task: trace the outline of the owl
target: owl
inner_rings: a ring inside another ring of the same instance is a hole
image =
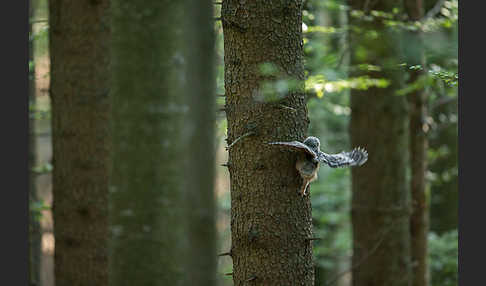
[[[303,143],[298,141],[284,142],[272,142],[268,144],[281,146],[293,151],[299,152],[296,164],[296,168],[303,180],[303,182],[299,193],[304,197],[308,192],[308,187],[311,182],[317,179],[317,175],[321,161],[333,168],[353,166],[361,166],[368,160],[368,154],[366,150],[360,147],[356,148],[349,152],[343,152],[336,154],[327,154],[321,151],[320,150],[320,142],[318,138],[311,136],[305,139]]]

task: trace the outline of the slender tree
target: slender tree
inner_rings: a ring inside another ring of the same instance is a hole
[[[29,282],[31,286],[35,285],[39,285],[40,281],[41,242],[41,230],[40,223],[36,214],[35,206],[39,199],[37,193],[36,183],[37,173],[32,169],[35,167],[37,159],[35,125],[35,114],[36,110],[35,106],[36,100],[36,90],[34,48],[34,40],[32,19],[33,21],[35,13],[35,8],[32,1],[29,1],[29,86],[29,175],[29,195],[30,199],[29,226],[29,241],[30,245],[29,250]]]
[[[409,105],[409,126],[410,134],[409,143],[411,174],[411,180],[410,185],[412,205],[412,213],[410,222],[411,242],[411,254],[413,278],[413,286],[427,286],[429,281],[427,242],[429,218],[428,205],[426,190],[427,150],[428,143],[426,131],[427,102],[424,88],[417,88],[410,93],[407,97]],[[424,76],[425,57],[422,33],[418,30],[406,33],[407,43],[406,49],[407,65],[419,65],[423,68],[409,70],[408,84],[417,84]],[[410,21],[418,21],[422,19],[424,15],[422,0],[405,0],[404,3],[408,17]]]
[[[53,210],[55,245],[55,282],[57,286],[70,285],[107,285],[108,271],[107,249],[108,227],[108,138],[109,84],[108,80],[109,50],[108,44],[110,33],[108,18],[108,0],[86,1],[71,1],[49,0],[49,41],[51,69],[50,74],[50,92],[52,116],[53,148]]]
[[[112,5],[112,127],[113,157],[110,188],[110,285],[214,285],[216,264],[213,185],[214,173],[214,102],[212,6],[210,1],[132,1],[113,0]]]
[[[399,40],[401,36],[398,30],[386,27],[381,17],[375,17],[370,21],[351,12],[350,17],[351,32],[349,37],[351,42],[351,76],[367,75],[376,78],[385,78],[390,81],[387,88],[371,88],[365,91],[355,90],[351,91],[351,107],[350,134],[352,146],[363,146],[369,151],[369,160],[363,167],[352,169],[352,213],[353,245],[352,272],[353,286],[370,285],[411,285],[410,240],[410,195],[408,191],[406,176],[408,148],[407,140],[408,130],[407,103],[405,96],[397,96],[396,92],[403,87],[404,74],[399,67],[401,53]],[[391,13],[394,8],[400,8],[396,1],[386,0],[373,1],[353,0],[348,2],[353,10],[360,10],[367,14],[372,10],[376,10]],[[360,64],[369,64],[380,67],[373,71],[357,69]]]
[[[226,165],[229,169],[231,185],[231,218],[232,246],[229,252],[233,261],[233,280],[236,285],[314,285],[314,273],[312,261],[312,228],[311,207],[309,197],[302,198],[297,193],[302,182],[295,168],[296,155],[266,144],[272,141],[304,140],[307,131],[308,121],[302,82],[304,78],[302,28],[302,1],[248,1],[224,0],[222,6],[221,17],[223,26],[226,111],[228,126],[228,138],[229,160]],[[265,80],[273,81],[286,79],[299,83],[279,99],[271,101],[265,99],[278,97],[277,92],[263,88]],[[263,63],[276,69],[273,76],[262,75],[260,68]]]

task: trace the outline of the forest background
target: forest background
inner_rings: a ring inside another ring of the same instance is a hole
[[[426,90],[428,114],[423,123],[429,143],[426,155],[428,163],[426,177],[430,224],[428,232],[428,249],[431,285],[457,285],[458,159],[457,154],[457,93],[458,1],[424,1],[427,19],[421,27],[424,32],[425,63],[418,66],[403,62],[403,70],[426,70],[424,77],[405,86],[402,91],[402,96],[422,88]],[[351,112],[350,105],[350,90],[363,90],[388,86],[386,79],[374,79],[350,76],[350,44],[348,40],[349,8],[344,1],[334,0],[322,1],[310,0],[304,1],[303,14],[304,55],[305,59],[307,105],[310,122],[308,134],[321,138],[321,143],[330,152],[338,152],[351,148],[348,129]],[[35,192],[32,197],[31,210],[39,224],[32,232],[40,235],[31,237],[38,240],[40,256],[34,259],[39,279],[39,285],[54,285],[54,238],[51,208],[52,204],[52,155],[50,101],[48,94],[50,77],[50,68],[48,42],[48,4],[46,0],[33,1],[31,41],[34,47],[29,69],[35,72],[35,99],[30,106],[31,118],[34,122],[35,162],[33,170],[35,177]],[[312,183],[312,213],[315,235],[319,240],[314,241],[315,271],[316,285],[350,285],[352,247],[351,208],[351,169],[337,169],[321,168],[318,181]],[[230,218],[230,182],[227,170],[220,166],[228,160],[225,145],[227,123],[223,111],[218,111],[215,139],[217,143],[215,174],[215,194],[217,201],[217,253],[224,253],[231,247]],[[214,5],[214,26],[216,33],[216,95],[224,95],[223,35],[220,5]],[[218,285],[232,285],[231,273],[232,269],[231,257],[221,256],[218,260]],[[380,68],[372,65],[361,65],[358,69],[371,70]],[[271,88],[286,89],[286,82],[280,82]],[[369,17],[388,18],[386,14],[374,13]],[[223,109],[224,97],[216,97],[217,103]],[[262,71],[271,70],[272,66],[262,66]],[[368,17],[355,11],[354,17]],[[390,25],[400,25],[390,20]],[[412,30],[415,23],[408,23]]]

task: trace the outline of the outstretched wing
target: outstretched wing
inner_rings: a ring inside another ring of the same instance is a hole
[[[359,147],[349,152],[342,152],[338,154],[327,154],[323,152],[319,152],[319,160],[327,164],[332,168],[352,166],[361,166],[366,162],[368,158],[368,154],[366,150]]]
[[[295,151],[301,152],[305,152],[314,157],[317,157],[317,153],[316,155],[315,152],[306,145],[298,141],[293,141],[289,142],[272,142],[267,144],[275,145],[279,145],[287,147],[292,150]]]

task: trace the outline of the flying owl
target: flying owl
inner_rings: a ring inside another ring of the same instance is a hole
[[[366,150],[359,147],[349,152],[342,152],[338,154],[327,154],[321,151],[320,150],[320,142],[318,138],[311,136],[305,139],[303,143],[298,141],[284,142],[272,142],[268,144],[284,146],[292,151],[296,151],[299,152],[299,156],[296,162],[296,168],[303,179],[303,183],[300,192],[303,197],[307,194],[308,187],[311,182],[317,179],[317,174],[320,166],[320,162],[324,162],[332,168],[354,166],[361,166],[368,160],[368,154]]]

